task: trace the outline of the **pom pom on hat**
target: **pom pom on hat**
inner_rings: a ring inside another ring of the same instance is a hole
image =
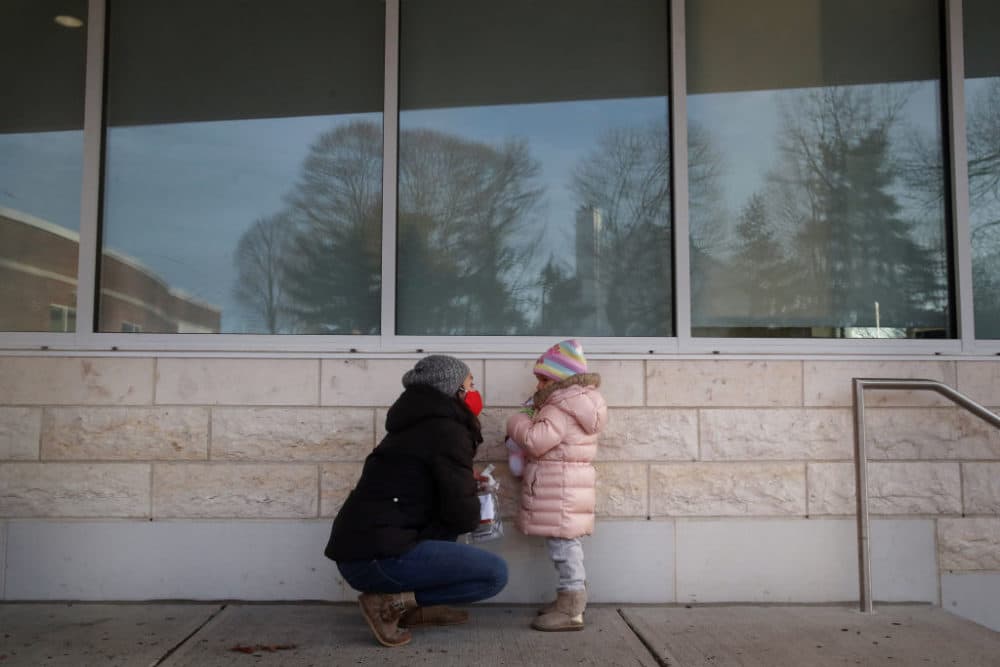
[[[577,374],[587,372],[587,364],[581,344],[574,339],[568,339],[555,345],[541,355],[534,366],[533,373],[537,376],[543,377],[558,381],[562,380]]]
[[[456,393],[470,373],[469,367],[459,359],[445,355],[430,355],[418,361],[412,369],[403,375],[402,383],[405,388],[417,385],[423,385],[432,387],[445,394],[450,396]]]

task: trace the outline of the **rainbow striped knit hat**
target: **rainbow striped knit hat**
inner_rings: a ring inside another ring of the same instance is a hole
[[[572,338],[556,344],[540,356],[534,367],[533,372],[536,376],[545,377],[557,381],[562,380],[577,374],[587,372],[587,364],[581,344]]]

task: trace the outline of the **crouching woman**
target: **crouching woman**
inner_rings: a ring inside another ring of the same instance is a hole
[[[465,604],[495,596],[507,584],[507,566],[503,559],[485,550],[455,542],[459,535],[473,530],[479,524],[479,504],[472,459],[482,438],[477,414],[482,404],[468,367],[457,358],[435,354],[419,360],[401,379],[405,390],[387,412],[386,436],[366,459],[360,479],[335,518],[325,555],[334,561],[346,582],[361,593],[358,599],[363,616],[380,644],[398,647],[411,641],[410,627],[466,623],[468,613],[445,605]]]

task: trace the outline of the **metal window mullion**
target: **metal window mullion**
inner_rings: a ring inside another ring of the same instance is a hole
[[[945,0],[946,16],[945,35],[946,62],[948,67],[946,95],[949,122],[948,129],[951,152],[950,169],[947,176],[950,180],[953,245],[953,255],[956,285],[958,335],[961,340],[963,351],[972,352],[976,348],[972,272],[972,254],[970,214],[964,83],[965,79],[964,58],[963,13],[962,0]]]
[[[93,338],[95,321],[98,247],[98,235],[102,157],[103,97],[104,80],[106,0],[89,0],[88,7],[85,82],[81,200],[76,303],[77,313],[75,338],[78,346]]]
[[[670,0],[669,8],[670,42],[670,86],[669,97],[671,109],[670,119],[673,209],[674,287],[674,332],[679,350],[684,351],[691,342],[691,296],[688,170],[688,145],[686,95],[686,73],[685,0]]]
[[[380,347],[392,348],[396,329],[395,313],[396,308],[397,214],[399,123],[399,42],[400,0],[387,0],[385,20],[384,104],[383,113],[383,170],[382,193],[382,237]]]

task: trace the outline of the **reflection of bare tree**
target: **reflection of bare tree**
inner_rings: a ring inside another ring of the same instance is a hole
[[[453,334],[477,335],[523,333],[526,326],[522,274],[533,245],[524,238],[542,190],[534,183],[541,171],[538,162],[530,156],[526,141],[511,141],[495,146],[427,130],[404,130],[400,139],[399,204],[400,254],[398,266],[397,313],[400,333],[438,335]]]
[[[595,147],[575,169],[572,188],[583,207],[601,216],[601,255],[615,261],[603,261],[597,287],[606,310],[606,322],[597,321],[601,314],[595,304],[590,304],[589,315],[594,321],[576,323],[580,329],[599,335],[668,335],[672,327],[671,296],[671,258],[669,136],[665,123],[656,123],[644,128],[615,128],[606,132]]]
[[[749,199],[740,213],[736,230],[737,249],[732,263],[737,275],[742,278],[745,291],[745,300],[751,317],[761,322],[773,322],[786,308],[779,295],[788,288],[787,282],[788,268],[786,257],[774,227],[771,223],[765,197],[759,193],[755,193]]]
[[[237,299],[252,313],[263,321],[266,332],[272,334],[288,331],[286,298],[284,288],[283,269],[286,258],[291,227],[289,221],[281,214],[257,220],[241,237],[236,249],[234,259],[238,275],[234,292]]]
[[[540,169],[521,140],[494,147],[431,131],[415,130],[402,132],[399,180],[399,250],[397,301],[400,333],[453,334],[517,333],[526,327],[519,290],[522,269],[532,245],[523,233],[541,192],[532,183]],[[281,331],[289,318],[305,333],[378,333],[380,321],[382,134],[378,124],[361,121],[343,125],[322,135],[312,147],[282,214],[255,223],[242,237],[235,257],[241,280],[236,289],[242,301],[264,320],[269,332]]]
[[[945,258],[916,240],[915,221],[903,218],[895,193],[900,185],[900,168],[890,155],[892,132],[906,100],[890,86],[876,87],[829,87],[796,95],[780,109],[784,126],[779,141],[782,160],[768,180],[778,196],[778,224],[793,232],[793,246],[797,258],[795,307],[792,312],[804,323],[838,326],[868,326],[874,323],[874,301],[880,301],[883,321],[895,327],[947,329]]]
[[[308,333],[378,333],[380,312],[382,133],[379,124],[359,121],[341,126],[322,135],[312,147],[303,165],[299,181],[288,197],[288,216],[294,228],[284,268],[284,283],[288,298],[288,307]]]
[[[966,112],[971,240],[973,259],[974,306],[977,338],[1000,338],[1000,271],[996,267],[1000,266],[1000,78],[967,81],[970,91]],[[912,191],[922,194],[922,202],[929,207],[943,207],[945,199],[944,163],[939,144],[914,131],[910,138],[910,148],[905,175]]]
[[[577,329],[588,316],[593,316],[594,306],[581,300],[581,285],[578,276],[551,254],[539,275],[540,297],[540,313],[536,334],[560,335],[576,331],[584,331],[588,334],[601,332]]]
[[[969,189],[972,236],[976,331],[978,338],[1000,339],[1000,249],[1000,78],[993,78],[984,83],[970,101],[967,111],[967,138],[969,166]]]

